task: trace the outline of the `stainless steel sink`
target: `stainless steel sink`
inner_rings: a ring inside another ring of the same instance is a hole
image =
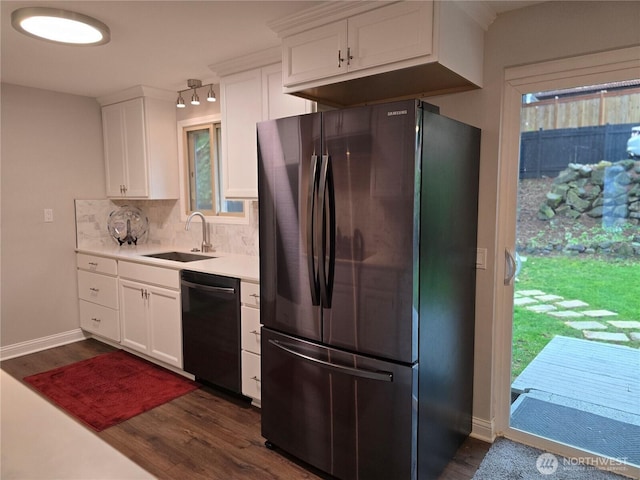
[[[205,255],[201,255],[192,253],[171,251],[172,252],[165,252],[152,254],[142,255],[147,257],[183,262],[190,262],[194,261],[211,259],[216,257]]]

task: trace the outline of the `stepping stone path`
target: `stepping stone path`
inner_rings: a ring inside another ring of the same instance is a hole
[[[625,342],[630,340],[625,333],[603,332],[586,330],[582,332],[586,338],[592,340],[599,340],[616,341]]]
[[[549,315],[559,318],[569,318],[582,317],[583,315],[584,314],[574,311],[559,311],[557,312],[550,312]]]
[[[540,290],[522,290],[514,293],[514,305],[524,307],[528,310],[562,319],[573,319],[581,317],[598,318],[613,317],[619,314],[605,309],[595,310],[582,310],[589,305],[585,302],[577,299],[567,300],[560,296],[546,293]],[[580,330],[585,338],[591,340],[600,340],[621,342],[640,341],[640,321],[607,320],[606,323],[616,328],[621,329],[638,330],[627,333],[607,332],[608,325],[594,320],[576,321],[565,321],[565,325]]]
[[[572,322],[565,322],[565,324],[573,328],[580,330],[606,330],[607,326],[595,321],[576,321]]]
[[[609,321],[607,322],[615,327],[623,329],[631,328],[640,330],[640,321]]]

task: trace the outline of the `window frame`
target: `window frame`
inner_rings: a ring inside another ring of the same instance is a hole
[[[192,130],[199,126],[220,123],[222,129],[221,114],[214,114],[201,117],[196,117],[182,120],[177,122],[178,151],[180,194],[180,217],[182,222],[187,220],[190,206],[189,189],[189,180],[188,173],[189,169],[188,160],[186,153],[187,146],[185,141],[186,135],[185,129]],[[225,213],[217,214],[213,211],[202,212],[205,216],[207,220],[213,223],[228,224],[249,224],[249,206],[247,201],[244,201],[244,214],[230,213]],[[223,167],[222,157],[220,158],[216,165],[212,170],[212,191],[214,202],[217,202],[217,193],[218,183],[215,174],[220,174]],[[214,139],[215,137],[215,127],[214,129]]]
[[[183,152],[183,163],[185,183],[184,187],[185,195],[185,207],[184,211],[187,216],[193,211],[190,207],[197,203],[195,188],[195,176],[191,177],[191,172],[196,170],[195,159],[192,162],[191,153],[191,143],[188,138],[190,132],[201,131],[207,130],[210,137],[215,138],[215,123],[207,123],[203,124],[193,125],[183,127],[182,132],[184,149]],[[197,209],[206,216],[212,216],[216,215],[217,202],[216,175],[215,163],[217,160],[215,153],[215,145],[209,144],[210,160],[212,163],[210,180],[212,193],[212,209],[209,210]]]

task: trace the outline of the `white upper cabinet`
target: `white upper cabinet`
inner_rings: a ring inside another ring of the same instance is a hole
[[[343,60],[348,48],[347,35],[347,21],[343,20],[312,29],[283,39],[283,86],[289,86],[304,82],[328,77],[345,73],[347,66]]]
[[[262,120],[282,118],[311,112],[313,107],[312,102],[300,98],[292,95],[283,94],[282,87],[282,71],[281,64],[278,63],[261,68],[262,86]]]
[[[465,10],[465,2],[402,1],[393,3],[371,2],[333,2],[316,6],[270,24],[282,39],[283,91],[335,106],[355,105],[403,97],[445,93],[472,89],[482,86],[484,25]]]
[[[221,77],[222,150],[223,162],[223,193],[226,198],[257,198],[257,146],[256,123],[262,121],[262,76],[260,68]]]
[[[98,100],[103,104],[102,111],[105,166],[107,196],[117,198],[178,199],[178,171],[175,105],[172,100],[163,99],[147,96],[121,100],[122,94]]]
[[[358,70],[421,56],[431,55],[432,51],[433,2],[417,2],[399,3],[383,9],[374,10],[348,19],[348,41],[347,54],[343,60],[347,65],[349,71]]]
[[[432,53],[432,18],[433,6],[432,2],[409,2],[395,4],[385,8],[381,8],[315,28],[283,39],[284,86],[289,86],[308,81],[346,73]]]
[[[313,103],[295,96],[287,95],[282,92],[282,74],[280,62],[252,68],[246,66],[273,57],[257,55],[245,61],[238,60],[213,67],[220,75],[222,131],[222,173],[223,193],[226,199],[254,199],[258,198],[257,177],[257,143],[256,124],[261,121],[312,112]],[[278,48],[276,58],[281,54]]]

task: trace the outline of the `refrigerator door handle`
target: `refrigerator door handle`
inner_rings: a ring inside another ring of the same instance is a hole
[[[318,180],[318,159],[317,155],[311,155],[311,172],[309,182],[307,216],[307,230],[306,234],[309,284],[311,293],[312,305],[316,306],[320,305],[320,298],[319,291],[320,289],[318,277],[319,273],[316,263],[316,258],[320,258],[319,253],[315,251],[314,247],[316,244],[314,241],[316,227],[315,223],[315,215]]]
[[[321,250],[320,255],[319,262],[320,289],[322,302],[325,308],[331,308],[331,303],[334,279],[335,261],[335,246],[336,224],[335,197],[334,184],[331,163],[331,157],[328,155],[323,155],[321,169],[319,189],[319,205],[321,209],[320,219],[322,226],[319,230]],[[327,252],[329,256],[328,272],[327,269]],[[328,221],[329,232],[326,231]],[[327,210],[327,199],[328,201],[328,213]]]
[[[375,371],[350,367],[332,363],[331,362],[315,358],[309,355],[296,351],[294,345],[286,344],[277,340],[270,339],[269,343],[282,350],[297,357],[311,362],[323,368],[352,376],[387,382],[393,382],[393,373],[382,371]]]

